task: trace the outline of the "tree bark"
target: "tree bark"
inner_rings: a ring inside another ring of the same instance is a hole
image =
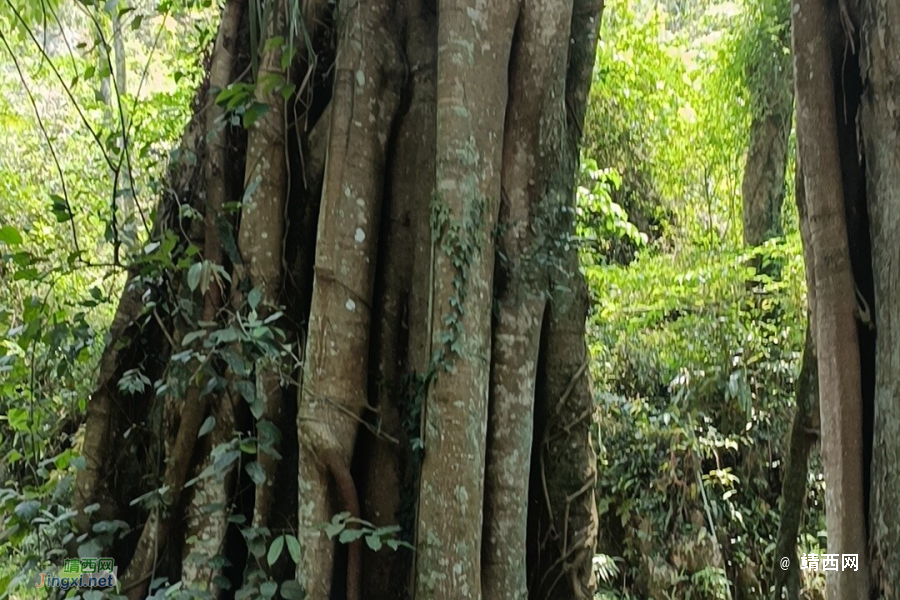
[[[783,235],[781,214],[785,191],[784,181],[792,114],[792,94],[785,94],[778,98],[772,108],[758,109],[766,111],[753,117],[750,132],[750,141],[742,185],[743,211],[743,232],[745,245],[755,247],[772,238]],[[784,77],[785,89],[792,85],[788,77]]]
[[[431,346],[436,375],[430,383],[424,402],[424,452],[418,510],[417,597],[438,599],[481,599],[481,561],[482,519],[491,347],[492,284],[494,267],[494,233],[500,201],[505,112],[508,98],[508,72],[513,32],[520,7],[511,3],[439,1],[436,101],[436,179],[432,210],[432,283]]]
[[[868,583],[865,508],[863,504],[863,445],[860,361],[855,316],[855,285],[851,268],[841,171],[831,40],[834,27],[823,0],[807,0],[794,3],[792,14],[792,29],[797,105],[797,133],[808,211],[809,235],[812,240],[816,306],[815,323],[818,360],[823,459],[825,466],[828,552],[839,554],[858,554],[859,571],[844,570],[828,572],[827,597],[835,599],[868,598]]]
[[[357,519],[360,515],[358,492],[350,471],[358,425],[368,405],[369,337],[374,290],[376,257],[389,136],[399,101],[400,66],[399,49],[395,42],[393,3],[345,1],[339,4],[338,51],[327,160],[318,227],[314,280],[297,423],[300,440],[299,475],[299,528],[305,539],[301,540],[301,558],[297,565],[297,579],[312,599],[329,598],[334,560],[334,542],[326,538],[318,528],[335,514],[344,511]],[[359,541],[350,547],[346,575],[347,600],[360,599]],[[329,487],[334,482],[337,506],[330,500]]]
[[[873,0],[861,3],[861,46],[860,59],[864,88],[860,119],[866,163],[866,176],[872,247],[872,266],[874,274],[874,322],[878,324],[875,353],[874,438],[872,459],[870,536],[873,585],[882,598],[900,598],[900,477],[897,466],[900,462],[900,386],[898,382],[900,363],[900,334],[894,324],[900,324],[900,299],[897,288],[900,277],[900,263],[897,259],[897,241],[900,237],[900,101],[897,94],[900,88],[900,6],[896,2]]]
[[[574,227],[574,186],[588,95],[590,90],[600,21],[604,5],[603,0],[576,0],[573,5],[565,89],[566,125],[557,171],[551,178],[546,219],[556,234],[552,239],[548,307],[544,317],[538,378],[532,470],[530,490],[529,529],[529,598],[540,600],[590,599],[595,585],[592,561],[596,545],[598,519],[595,495],[597,458],[593,438],[595,404],[587,370],[590,359],[585,340],[585,323],[589,302],[588,290],[579,269],[577,249],[572,238]]]
[[[140,534],[98,540],[128,567],[129,597],[143,597],[159,579],[220,598],[236,588],[242,597],[269,596],[285,585],[313,600],[336,598],[590,598],[597,522],[594,501],[596,458],[590,434],[593,414],[584,332],[588,298],[573,236],[574,176],[602,4],[596,0],[521,0],[511,3],[351,0],[303,3],[303,28],[283,0],[254,5],[228,0],[195,119],[184,135],[182,160],[173,163],[171,193],[162,199],[153,238],[167,246],[168,269],[159,273],[137,265],[114,325],[119,343],[109,345],[89,409],[85,448],[87,469],[78,475],[76,501],[83,532],[101,520],[124,519]],[[164,395],[148,390],[131,403],[116,386],[124,373],[139,368]],[[145,475],[101,487],[121,448],[131,471]],[[134,498],[166,486],[164,507],[130,506]],[[140,420],[153,430],[136,442],[124,433]],[[296,566],[289,575],[286,554],[276,560],[275,543],[289,548]],[[278,328],[286,338],[266,338],[264,354],[256,337]],[[236,124],[256,111],[259,116],[245,133]],[[255,90],[241,101],[240,89]]]
[[[797,543],[807,489],[808,463],[809,455],[819,436],[819,401],[817,356],[815,342],[816,289],[815,289],[813,248],[810,236],[805,189],[802,170],[797,160],[795,193],[798,210],[806,271],[807,297],[807,323],[801,365],[795,389],[796,406],[789,436],[788,454],[785,465],[781,496],[782,500],[781,515],[772,575],[774,583],[773,600],[781,600],[783,587],[788,589],[787,600],[799,600],[801,589],[800,561],[797,552]],[[790,560],[789,568],[785,571],[779,562],[783,556]]]
[[[546,305],[545,282],[539,256],[549,256],[553,249],[546,236],[536,237],[547,217],[540,204],[560,166],[558,157],[562,154],[565,128],[565,81],[557,75],[565,69],[572,8],[569,4],[525,0],[519,16],[516,43],[510,62],[510,85],[504,142],[500,218],[503,224],[498,243],[498,264],[494,286],[496,301],[490,381],[489,452],[486,468],[484,562],[482,575],[483,595],[492,599],[524,600],[528,597],[527,574],[527,513],[535,396],[541,327]]]

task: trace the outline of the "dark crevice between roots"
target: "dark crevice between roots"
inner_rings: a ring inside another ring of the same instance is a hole
[[[835,88],[835,103],[846,222],[852,272],[855,283],[869,309],[872,323],[865,323],[857,319],[862,400],[863,484],[863,503],[866,519],[867,531],[871,531],[869,510],[872,454],[874,435],[875,356],[875,316],[874,277],[872,263],[872,249],[867,200],[865,158],[858,137],[857,125],[863,90],[858,55],[853,53],[852,48],[860,49],[858,33],[851,44],[844,31],[838,28],[832,51]]]
[[[530,598],[535,599],[540,580],[539,566],[544,565],[546,561],[540,556],[548,538],[548,530],[551,524],[551,520],[547,510],[547,499],[544,491],[546,483],[542,466],[542,455],[549,414],[546,395],[536,393],[534,405],[534,424],[530,464],[530,473],[528,491],[528,512],[527,551],[526,568],[529,575],[528,586],[530,593]],[[546,389],[547,381],[547,345],[549,313],[550,309],[548,302],[541,320],[541,331],[538,356],[536,390]]]

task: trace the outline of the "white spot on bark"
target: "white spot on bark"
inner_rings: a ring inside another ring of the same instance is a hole
[[[362,243],[365,239],[365,233],[361,228],[357,228],[355,232],[355,238],[354,238],[357,243]]]
[[[346,309],[351,312],[355,310],[355,303],[352,299],[348,299],[345,304]]]
[[[356,77],[357,83],[361,86],[365,84],[365,76],[362,70],[358,70],[356,73]]]

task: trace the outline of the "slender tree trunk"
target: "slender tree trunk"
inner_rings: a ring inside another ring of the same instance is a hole
[[[436,373],[425,396],[423,438],[425,449],[418,506],[417,597],[439,600],[481,598],[481,558],[482,518],[491,346],[492,281],[494,268],[494,233],[500,205],[504,120],[508,97],[507,78],[513,34],[519,9],[515,4],[439,1],[436,103],[436,178],[432,212],[432,282],[431,347]]]
[[[814,275],[815,265],[807,215],[806,197],[802,171],[798,162],[797,167],[795,192],[798,209],[806,270],[807,298],[807,323],[801,365],[795,389],[796,407],[791,427],[781,495],[782,500],[781,517],[775,552],[776,561],[772,569],[774,585],[773,600],[781,600],[783,588],[787,588],[789,600],[799,600],[801,591],[800,564],[797,552],[797,544],[807,489],[808,464],[809,454],[819,436],[819,401],[817,356],[815,342],[816,293]],[[786,571],[780,563],[782,557],[788,558],[790,563]]]
[[[557,201],[546,206],[547,219],[557,233],[551,239],[550,295],[542,332],[531,477],[529,492],[529,597],[538,600],[585,600],[591,598],[595,584],[592,562],[596,545],[598,521],[595,493],[597,458],[593,440],[595,401],[590,385],[587,369],[590,358],[585,339],[585,323],[589,301],[588,290],[579,269],[577,249],[571,236],[574,226],[574,187],[588,95],[591,85],[603,0],[577,0],[573,3],[570,42],[565,87],[566,123],[558,170],[551,176],[548,195]]]

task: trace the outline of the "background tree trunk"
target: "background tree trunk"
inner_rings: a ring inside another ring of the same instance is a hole
[[[750,144],[742,183],[744,243],[749,246],[757,246],[769,239],[783,235],[781,214],[785,191],[785,172],[791,127],[793,102],[791,93],[783,93],[776,98],[771,107],[756,107],[763,113],[754,115],[750,130]],[[791,88],[790,79],[785,72],[783,80],[785,90]]]

